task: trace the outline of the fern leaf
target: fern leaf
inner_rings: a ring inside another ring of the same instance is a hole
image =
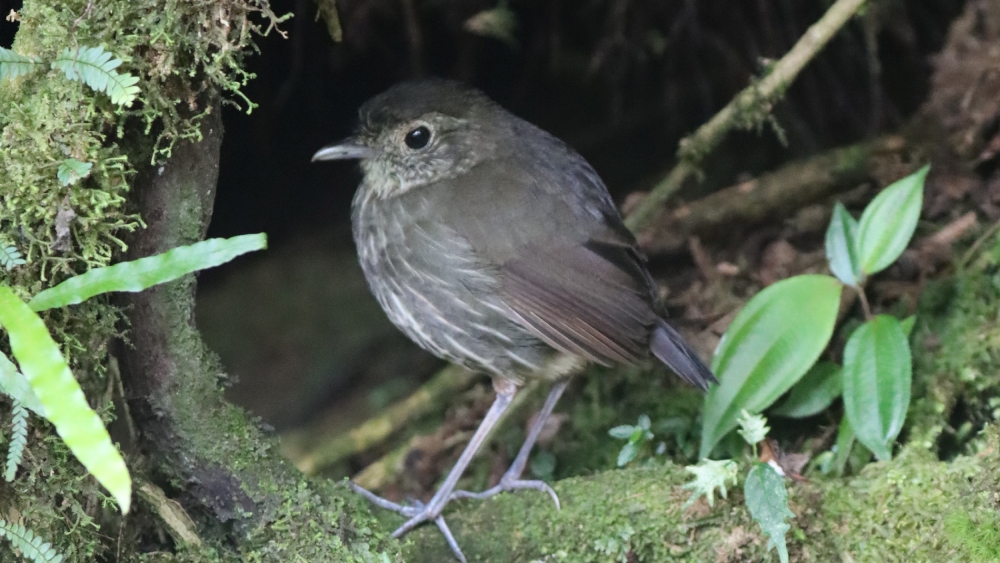
[[[83,47],[76,49],[66,48],[52,63],[53,68],[63,71],[67,78],[83,82],[95,90],[108,94],[114,104],[129,106],[139,93],[138,78],[127,73],[119,73],[116,69],[122,64],[122,60],[114,57],[102,47]]]
[[[20,253],[14,245],[9,244],[4,240],[0,238],[0,266],[9,271],[13,269],[14,267],[25,264],[25,261]]]
[[[49,543],[44,541],[30,530],[19,524],[10,523],[0,518],[0,537],[6,537],[23,556],[35,563],[62,563],[63,557]]]
[[[63,186],[68,186],[89,175],[93,163],[83,162],[72,158],[62,160],[57,169],[57,176]]]
[[[14,400],[12,412],[12,434],[7,456],[4,478],[7,482],[13,481],[22,459],[27,439],[27,425],[28,411],[18,402]]]
[[[31,73],[41,61],[37,58],[20,55],[8,49],[0,48],[0,79],[13,78]]]

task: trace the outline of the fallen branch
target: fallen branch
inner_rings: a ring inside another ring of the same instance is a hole
[[[763,116],[769,114],[774,102],[781,97],[800,72],[861,7],[866,0],[837,0],[817,23],[811,26],[787,54],[775,63],[768,74],[739,93],[708,122],[703,125],[694,133],[680,142],[677,165],[650,192],[626,219],[627,226],[635,232],[642,231],[651,224],[665,201],[682,187],[685,181],[697,173],[700,161],[716,147],[733,128],[759,124]]]
[[[317,439],[313,448],[291,459],[299,469],[308,474],[314,474],[339,463],[350,457],[380,444],[404,427],[425,415],[436,410],[443,409],[448,399],[472,384],[475,379],[468,371],[456,366],[450,366],[440,371],[409,396],[385,409],[377,416],[366,421],[360,425],[329,440]]]
[[[775,171],[745,182],[718,191],[699,200],[662,214],[656,224],[640,235],[639,239],[645,251],[652,255],[686,251],[688,239],[692,236],[706,237],[719,230],[731,232],[734,225],[749,226],[777,216],[787,216],[796,210],[857,186],[871,177],[874,169],[887,158],[902,154],[906,148],[904,138],[897,136],[886,136],[875,140],[835,149],[801,160],[792,162]]]

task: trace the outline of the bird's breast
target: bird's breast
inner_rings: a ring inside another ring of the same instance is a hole
[[[361,265],[370,288],[391,321],[421,347],[440,357],[476,370],[514,378],[538,368],[548,353],[538,340],[513,320],[515,316],[510,309],[498,296],[498,281],[495,270],[479,260],[466,240],[440,221],[435,220],[432,205],[417,193],[386,199],[368,196],[362,191],[356,196],[352,210],[353,230]]]

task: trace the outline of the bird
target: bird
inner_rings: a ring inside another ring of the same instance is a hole
[[[363,178],[352,200],[352,229],[362,269],[370,289],[391,321],[419,346],[441,358],[492,378],[496,398],[462,454],[430,501],[406,506],[382,498],[351,482],[351,488],[380,507],[400,513],[409,519],[391,535],[399,537],[426,521],[436,523],[458,561],[467,561],[441,513],[454,498],[487,498],[504,491],[535,489],[548,493],[559,507],[559,497],[546,482],[520,478],[533,446],[572,374],[589,362],[603,365],[634,364],[652,355],[689,383],[705,391],[717,378],[665,318],[658,287],[647,269],[645,258],[598,174],[581,155],[556,137],[507,111],[479,90],[458,82],[438,78],[399,83],[364,103],[359,109],[357,129],[348,138],[317,150],[312,161],[359,160]],[[497,485],[483,492],[455,491],[459,478],[520,387],[529,378],[552,383],[552,387],[519,452]]]

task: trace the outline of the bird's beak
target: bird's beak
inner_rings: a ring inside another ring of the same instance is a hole
[[[370,148],[363,145],[353,138],[348,138],[338,143],[329,145],[321,149],[314,154],[311,160],[312,162],[319,161],[337,160],[364,159],[374,157],[374,151]]]

